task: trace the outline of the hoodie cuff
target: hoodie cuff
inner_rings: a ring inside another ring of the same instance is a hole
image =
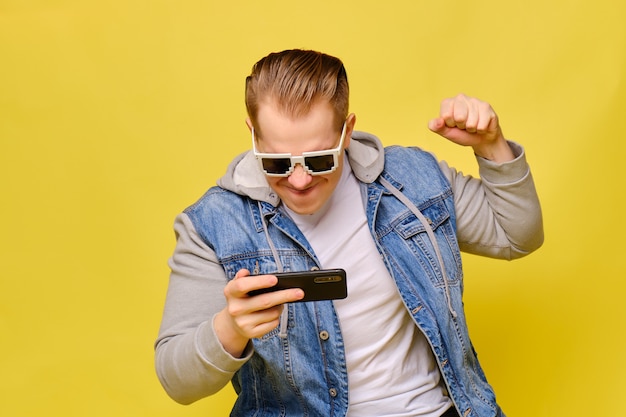
[[[240,358],[234,357],[224,349],[218,338],[213,325],[214,316],[211,320],[204,323],[200,328],[197,337],[196,344],[196,349],[206,362],[225,373],[233,374],[244,364],[250,359],[254,351],[252,343],[249,342]]]
[[[515,142],[507,141],[512,150],[515,157],[513,160],[502,163],[497,163],[475,155],[479,166],[479,174],[482,180],[495,184],[504,184],[517,182],[527,176],[529,172],[529,167],[527,163],[524,148]]]

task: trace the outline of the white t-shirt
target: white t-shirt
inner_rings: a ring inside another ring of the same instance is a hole
[[[311,215],[301,215],[288,211],[311,245],[324,268],[343,268],[347,271],[348,294],[347,299],[334,301],[344,339],[349,383],[349,405],[348,416],[386,416],[391,417],[440,416],[450,405],[438,367],[428,342],[409,315],[369,232],[358,181],[353,175],[348,162],[344,158],[344,170],[337,188],[327,203],[317,212]]]

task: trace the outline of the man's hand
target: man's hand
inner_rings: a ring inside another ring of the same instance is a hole
[[[515,158],[503,135],[497,115],[489,104],[474,98],[460,94],[455,97],[444,99],[441,104],[439,117],[431,120],[428,126],[430,130],[457,144],[464,146],[472,146],[476,155],[497,162],[505,162]]]
[[[277,283],[277,278],[273,275],[250,276],[249,270],[241,269],[236,275],[224,288],[224,294],[228,305],[215,316],[214,326],[216,333],[225,350],[235,357],[240,357],[250,339],[263,336],[278,326],[280,317],[284,307],[284,303],[296,301],[304,297],[304,292],[297,288],[271,292],[254,296],[248,296],[249,291],[271,287]]]

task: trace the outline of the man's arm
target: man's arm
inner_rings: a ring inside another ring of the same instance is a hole
[[[252,355],[250,339],[262,336],[277,327],[284,303],[300,300],[305,294],[299,289],[288,289],[251,297],[247,295],[250,291],[270,287],[276,283],[277,278],[272,275],[262,275],[251,277],[249,271],[241,269],[232,280],[228,280],[213,251],[198,235],[187,215],[181,213],[174,224],[178,242],[169,264],[171,269],[170,280],[160,332],[156,344],[156,365],[158,377],[166,391],[176,401],[187,404],[217,392],[229,382],[234,374]]]
[[[541,209],[530,170],[522,147],[505,139],[495,112],[489,104],[474,98],[459,95],[442,101],[439,117],[429,121],[429,128],[434,132],[459,145],[472,147],[479,163],[480,179],[461,175],[444,163],[440,164],[454,191],[457,216],[457,233],[461,249],[467,252],[498,258],[511,259],[522,257],[540,247],[543,242],[543,229]]]
[[[225,350],[220,342],[213,325],[214,316],[225,308],[226,304],[223,292],[227,279],[213,252],[199,237],[189,219],[184,213],[177,217],[174,227],[177,237],[177,246],[169,263],[171,270],[170,279],[160,331],[155,346],[155,364],[158,377],[167,393],[177,402],[188,404],[217,392],[229,382],[236,371],[249,359],[251,352],[246,350],[241,358],[232,356]]]
[[[541,209],[531,173],[522,147],[510,141],[510,146],[516,157],[511,161],[500,164],[478,157],[480,179],[462,175],[450,167],[444,162],[440,162],[441,169],[451,183],[454,195],[457,220],[457,235],[461,250],[478,255],[510,260],[522,257],[539,248],[543,242],[543,226]]]

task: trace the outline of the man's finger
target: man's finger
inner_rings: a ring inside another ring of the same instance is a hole
[[[428,124],[428,128],[435,133],[442,134],[443,130],[445,130],[446,126],[445,122],[443,118],[434,118],[436,119],[431,119]]]

